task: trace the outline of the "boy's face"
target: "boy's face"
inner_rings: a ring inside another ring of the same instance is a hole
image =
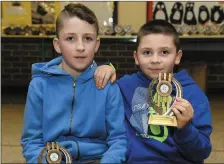
[[[87,22],[80,19],[76,17],[71,17],[73,18],[66,18],[62,21],[63,25],[59,33],[59,38],[54,38],[54,41],[53,41],[55,49],[58,53],[62,53],[63,59],[66,66],[67,69],[68,67],[71,71],[82,72],[91,64],[95,54],[99,48],[100,42],[96,32],[95,26],[90,24]]]
[[[173,73],[173,69],[174,65],[178,65],[182,56],[182,51],[176,52],[176,45],[175,47],[173,36],[161,34],[150,34],[143,36],[140,41],[137,52],[135,51],[133,55],[135,60],[136,65],[139,65],[144,74],[149,78],[156,78],[160,72]]]

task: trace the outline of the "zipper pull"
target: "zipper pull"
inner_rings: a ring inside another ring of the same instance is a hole
[[[76,81],[74,81],[73,86],[74,88],[76,85]]]

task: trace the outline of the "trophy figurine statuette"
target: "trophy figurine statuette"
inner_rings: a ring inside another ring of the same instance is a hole
[[[64,160],[66,160],[66,164],[68,163],[71,164],[72,162],[72,158],[68,151],[64,148],[65,147],[60,146],[58,142],[56,142],[56,144],[53,142],[49,143],[48,141],[47,144],[42,150],[39,155],[38,159],[38,163],[41,164],[43,159],[44,153],[45,152],[47,152],[46,159],[47,163],[60,163],[62,159],[62,153],[63,153],[66,159]]]
[[[177,121],[172,110],[173,105],[176,101],[176,99],[172,100],[174,99],[171,96],[172,91],[173,91],[172,87],[172,83],[173,83],[176,89],[176,97],[182,97],[182,88],[179,82],[173,77],[171,73],[159,73],[159,77],[152,80],[149,86],[148,92],[149,94],[149,103],[151,107],[155,112],[154,114],[150,114],[149,121],[148,119],[148,124],[157,125],[169,126],[173,126],[176,127],[177,125]],[[156,90],[155,92],[154,90],[155,86],[157,83]]]

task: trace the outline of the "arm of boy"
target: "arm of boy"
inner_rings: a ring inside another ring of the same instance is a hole
[[[177,118],[178,127],[174,134],[174,139],[177,144],[178,148],[184,157],[190,161],[195,162],[200,162],[207,158],[210,154],[211,152],[211,148],[210,135],[212,130],[211,123],[211,117],[209,105],[208,101],[205,101],[197,106],[193,109],[193,108],[189,101],[186,100],[182,98],[176,98],[177,102],[174,106],[173,111],[175,114]],[[197,113],[193,112],[197,110]]]
[[[98,66],[95,71],[94,76],[95,81],[96,85],[96,87],[100,89],[100,88],[104,88],[110,78],[110,82],[113,83],[115,82],[116,78],[116,72],[114,68],[115,67],[113,67],[110,65],[101,65],[103,66]]]
[[[127,144],[125,127],[124,122],[124,110],[122,97],[119,88],[117,84],[114,84],[110,86],[107,97],[107,103],[105,117],[106,115],[106,127],[108,135],[106,141],[108,145],[109,149],[104,153],[102,158],[101,163],[121,163],[125,162],[125,158],[127,149]]]
[[[39,95],[40,95],[30,84],[29,88],[27,98],[24,115],[24,125],[22,133],[21,141],[21,145],[23,148],[23,152],[22,150],[23,155],[26,160],[27,163],[37,163],[39,154],[44,147],[45,147],[43,139],[42,128],[42,101]]]

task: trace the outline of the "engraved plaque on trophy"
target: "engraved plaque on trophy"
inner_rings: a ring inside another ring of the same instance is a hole
[[[179,82],[173,77],[171,73],[159,73],[159,77],[152,80],[149,86],[149,103],[155,112],[155,114],[151,114],[148,121],[148,124],[154,125],[173,126],[177,127],[177,121],[172,110],[173,104],[174,104],[176,100],[171,97],[171,94],[174,93],[172,85],[172,83],[175,88],[175,97],[182,97],[182,88]],[[156,87],[153,86],[157,85],[156,86]]]

